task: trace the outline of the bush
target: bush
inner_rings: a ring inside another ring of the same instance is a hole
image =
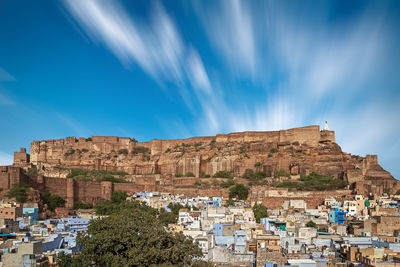
[[[32,168],[31,168],[25,173],[29,176],[38,176],[40,175],[37,169],[36,168],[36,167]]]
[[[215,148],[216,146],[216,139],[213,139],[210,143],[210,148],[211,150]]]
[[[274,176],[275,178],[284,177],[290,177],[290,173],[289,173],[284,169],[280,169],[279,171],[275,171]]]
[[[183,174],[181,173],[175,173],[175,177],[183,177]]]
[[[255,216],[257,224],[258,223],[260,223],[260,219],[268,217],[268,215],[267,208],[262,204],[255,204],[253,207],[254,216]]]
[[[211,176],[210,175],[205,173],[206,172],[200,172],[200,178],[210,178]]]
[[[400,189],[396,191],[396,195],[400,195]]]
[[[216,173],[215,173],[213,177],[216,178],[232,178],[231,172],[229,171],[220,171]]]
[[[71,148],[63,155],[66,157],[73,155],[75,152],[75,150]]]
[[[314,222],[310,220],[310,222],[309,220],[306,224],[306,227],[310,227],[317,228],[317,224]]]
[[[261,162],[256,162],[254,166],[257,167],[261,166]]]
[[[92,209],[93,207],[94,206],[90,203],[76,202],[73,204],[73,209]]]
[[[187,172],[185,175],[185,177],[195,177],[194,173],[190,172]]]
[[[129,183],[123,177],[127,175],[127,173],[126,172],[118,171],[96,170],[76,169],[71,169],[71,171],[67,176],[67,178],[71,178],[83,180],[105,181],[109,181],[117,183]]]
[[[50,192],[42,192],[41,194],[40,192],[41,199],[42,199],[44,204],[47,204],[48,208],[50,211],[54,211],[56,207],[65,207],[65,205],[66,201],[61,197],[59,195],[48,193]]]
[[[299,181],[284,181],[276,184],[275,186],[280,187],[308,191],[314,191],[335,190],[342,189],[347,186],[347,182],[343,180],[327,176],[320,175],[313,172],[309,176],[301,177]]]
[[[126,201],[126,200],[128,196],[129,195],[125,192],[119,191],[115,191],[112,193],[111,200],[112,202],[116,203],[120,203]]]
[[[196,186],[201,186],[201,183],[197,181],[193,184]]]
[[[83,148],[82,151],[84,153],[88,152],[89,150],[85,148]]]
[[[129,152],[128,149],[119,149],[118,152],[118,154],[128,155]]]
[[[230,188],[229,197],[230,198],[237,198],[241,200],[246,200],[248,196],[249,192],[249,191],[248,187],[247,187],[242,184],[236,184],[236,185]]]
[[[27,195],[28,185],[21,183],[20,184],[14,185],[9,191],[6,195],[6,197],[11,198],[15,198],[17,202],[23,203],[26,201],[27,197]]]
[[[228,181],[221,182],[220,186],[223,188],[228,188],[234,185],[235,184],[232,178],[229,178]]]
[[[90,138],[86,138],[86,142],[92,141],[92,137],[88,137]]]
[[[272,154],[280,152],[279,151],[279,150],[275,148],[271,148],[273,149],[270,149],[270,153]]]
[[[167,148],[165,152],[166,153],[170,152],[171,150],[171,148]]]
[[[249,169],[247,169],[243,175],[242,177],[250,180],[257,180],[261,179],[266,178],[266,173],[264,172],[255,172],[254,174],[254,171]]]
[[[133,150],[132,151],[133,154],[138,154],[140,153],[145,154],[150,153],[150,149],[146,147],[142,146],[135,146]]]

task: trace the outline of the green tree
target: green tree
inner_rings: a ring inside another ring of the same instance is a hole
[[[59,195],[48,193],[50,192],[42,192],[41,194],[40,192],[41,199],[42,199],[44,204],[47,204],[48,208],[50,211],[54,211],[56,207],[65,207],[65,205],[66,201],[61,197]]]
[[[160,220],[157,212],[153,209],[142,203],[134,202],[122,202],[114,206],[121,206],[118,210],[113,212],[110,216],[92,220],[88,229],[87,235],[78,237],[78,242],[83,248],[80,255],[68,263],[71,265],[77,260],[83,266],[154,266],[163,264],[165,266],[186,266],[193,265],[195,258],[202,255],[201,251],[197,244],[193,243],[193,240],[179,233],[175,233],[167,232]]]
[[[173,214],[177,215],[179,214],[179,210],[185,208],[184,206],[179,203],[174,203],[172,202],[168,204],[168,208],[170,209]]]
[[[94,206],[90,203],[79,202],[75,202],[73,205],[73,209],[92,209],[93,207]]]
[[[124,201],[126,201],[126,200],[128,196],[129,195],[125,192],[119,191],[115,191],[112,193],[111,200],[112,202],[116,203],[120,203]]]
[[[229,194],[229,198],[237,198],[241,200],[246,200],[248,196],[249,192],[249,191],[248,187],[247,187],[242,184],[236,184],[236,185],[231,187],[230,190]]]
[[[28,186],[22,183],[18,184],[15,184],[9,191],[6,195],[6,197],[11,198],[15,198],[17,202],[23,203],[25,202],[27,198],[27,194]]]
[[[268,214],[267,209],[264,205],[260,203],[261,204],[255,204],[253,207],[254,216],[255,216],[257,224],[258,223],[260,223],[260,219],[268,217]]]
[[[310,220],[310,222],[309,220],[306,224],[306,227],[310,227],[317,228],[317,224],[314,222]]]

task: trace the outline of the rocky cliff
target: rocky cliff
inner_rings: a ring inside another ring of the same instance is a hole
[[[393,190],[399,187],[399,183],[386,171],[381,168],[377,160],[377,156],[371,155],[364,157],[355,156],[342,151],[339,145],[335,143],[335,135],[333,131],[320,130],[319,126],[310,126],[279,131],[259,132],[246,132],[226,134],[221,134],[214,136],[172,140],[153,140],[149,142],[138,142],[134,139],[125,137],[116,137],[94,136],[90,138],[83,138],[67,137],[66,139],[35,141],[31,142],[30,155],[24,149],[14,154],[14,165],[22,167],[26,169],[35,166],[44,176],[65,178],[71,168],[116,170],[126,172],[136,178],[137,174],[148,175],[155,175],[159,181],[168,180],[176,174],[194,174],[195,178],[214,174],[220,171],[231,171],[235,177],[241,177],[248,169],[257,172],[264,172],[268,177],[272,177],[278,171],[282,170],[294,176],[299,175],[305,176],[313,172],[346,180],[349,184],[350,188],[362,194],[381,194],[389,189]]]

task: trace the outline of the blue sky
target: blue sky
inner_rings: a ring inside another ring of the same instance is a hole
[[[90,0],[40,1],[23,1],[3,0],[0,6],[0,164],[10,163],[14,151],[28,146],[32,140],[55,139],[71,136],[111,135],[134,137],[141,141],[176,138],[250,130],[276,130],[315,124],[320,125],[327,119],[330,129],[336,130],[336,139],[344,151],[354,154],[378,154],[381,165],[398,178],[400,174],[399,154],[400,148],[400,90],[400,3],[396,1],[138,1],[94,1]]]

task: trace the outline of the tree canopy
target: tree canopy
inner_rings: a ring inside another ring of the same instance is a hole
[[[176,233],[168,232],[160,218],[160,212],[148,206],[144,203],[137,201],[130,202],[124,201],[117,203],[111,201],[107,203],[107,208],[100,211],[110,216],[96,219],[90,222],[87,235],[78,237],[78,244],[83,247],[81,253],[78,257],[74,258],[66,256],[62,256],[58,262],[59,267],[70,266],[156,266],[160,265],[167,266],[178,266],[191,265],[197,257],[203,255],[197,244],[193,243],[193,240],[180,233]]]
[[[253,207],[254,216],[255,216],[257,224],[258,223],[260,223],[260,219],[263,218],[268,217],[268,214],[267,209],[264,205],[260,203],[261,204],[255,204]]]
[[[236,185],[230,188],[229,197],[232,198],[237,198],[241,200],[246,200],[248,196],[249,192],[249,191],[248,187],[247,187],[242,184],[236,184]]]
[[[310,222],[309,220],[306,224],[306,227],[310,227],[317,228],[317,224],[314,222],[310,220]]]

